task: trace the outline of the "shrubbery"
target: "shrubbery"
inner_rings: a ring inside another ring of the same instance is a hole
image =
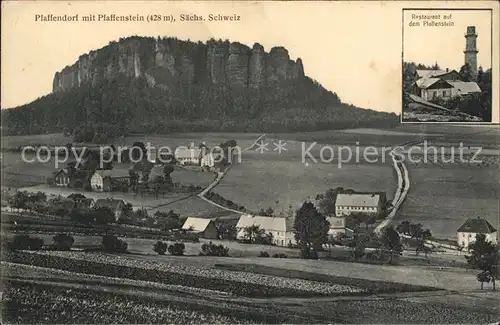
[[[265,252],[266,251],[261,251],[259,255],[259,257],[269,257],[270,256],[269,253]]]
[[[110,235],[104,235],[102,239],[102,247],[105,252],[114,253],[123,253],[127,252],[128,244],[122,240],[118,239],[116,236]]]
[[[168,248],[168,244],[164,242],[160,241],[156,241],[158,242],[154,245],[153,250],[159,255],[164,255]]]
[[[24,235],[16,235],[13,240],[14,241],[7,243],[9,249],[14,250],[39,250],[43,247],[44,243],[43,239],[36,237],[31,237],[28,235],[22,234]]]
[[[317,251],[307,246],[305,246],[300,249],[300,257],[303,259],[318,259],[318,255]]]
[[[287,255],[283,253],[276,253],[271,257],[276,258],[287,258]]]
[[[180,256],[184,255],[185,247],[184,243],[174,243],[168,247],[168,251],[171,255]]]
[[[58,250],[70,250],[73,244],[74,244],[74,240],[73,236],[67,234],[61,233],[54,236],[53,239],[54,244],[52,245]]]
[[[169,245],[165,242],[159,241],[154,245],[153,250],[160,255],[164,255],[167,250],[171,255],[180,256],[184,255],[185,248],[185,244],[183,243],[176,243]]]
[[[211,242],[208,244],[204,244],[201,246],[202,252],[201,250],[200,255],[209,256],[229,256],[229,248],[226,247],[221,244],[220,245],[216,245]]]

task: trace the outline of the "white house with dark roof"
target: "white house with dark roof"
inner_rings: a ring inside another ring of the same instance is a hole
[[[54,176],[54,183],[56,186],[67,187],[68,187],[70,183],[70,179],[68,170],[66,169],[60,169]]]
[[[458,245],[464,247],[468,247],[470,243],[474,242],[477,234],[483,234],[486,236],[486,240],[496,244],[498,241],[497,234],[497,230],[485,219],[478,217],[474,219],[472,218],[467,220],[462,226],[457,229],[457,241]]]
[[[201,159],[203,155],[203,151],[201,148],[193,147],[189,147],[191,148],[181,146],[175,149],[174,155],[175,159],[182,165],[200,165]]]
[[[181,229],[184,230],[195,233],[197,233],[200,237],[210,239],[217,239],[217,229],[215,224],[213,220],[205,218],[188,217],[183,225]]]
[[[118,169],[117,170],[113,169],[114,170],[97,170],[93,175],[90,180],[91,187],[93,191],[104,192],[111,191],[111,186],[113,181],[121,180],[130,183],[130,176],[128,170],[124,170]]]
[[[346,226],[346,221],[345,217],[341,217],[327,216],[326,219],[329,223],[329,228],[328,235],[335,237],[340,236],[338,235],[343,235],[349,238],[353,237],[354,233],[354,231]]]
[[[347,216],[354,213],[377,214],[381,212],[383,203],[381,195],[377,193],[372,193],[362,194],[358,193],[350,194],[342,193],[337,195],[335,206],[335,211],[337,217]]]
[[[279,246],[295,245],[296,243],[293,228],[293,218],[279,217],[258,216],[249,214],[245,214],[240,217],[236,226],[237,232],[237,239],[244,239],[245,233],[245,228],[256,225],[265,231],[266,234],[271,233],[273,237],[273,243]]]

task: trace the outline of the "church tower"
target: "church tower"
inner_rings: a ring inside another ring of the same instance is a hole
[[[464,64],[466,63],[470,66],[472,74],[475,80],[477,76],[477,55],[478,51],[476,47],[476,43],[477,35],[475,30],[475,26],[468,26],[466,35],[465,33],[466,42],[466,46],[464,52],[465,61]]]

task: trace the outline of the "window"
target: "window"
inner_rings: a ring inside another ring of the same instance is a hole
[[[446,97],[446,91],[443,91],[443,92],[442,96],[445,97]]]

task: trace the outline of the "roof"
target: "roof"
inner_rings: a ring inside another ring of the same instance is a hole
[[[380,198],[380,194],[371,194],[339,194],[338,193],[335,206],[347,206],[368,207],[375,207],[379,205]]]
[[[202,151],[200,148],[188,148],[184,146],[182,146],[175,149],[174,155],[177,160],[181,159],[200,158]]]
[[[436,83],[440,81],[445,83],[449,85],[450,87],[454,87],[453,86],[451,83],[440,78],[427,78],[423,77],[425,78],[421,78],[415,81],[415,84],[420,88],[425,88],[423,89],[430,87]]]
[[[108,207],[114,210],[116,210],[120,202],[125,203],[123,200],[119,199],[111,199],[107,198],[109,199],[100,199],[96,200],[95,205],[95,207]]]
[[[187,230],[191,229],[193,231],[198,232],[204,232],[212,220],[210,219],[202,218],[188,217],[183,226],[182,225],[182,229]]]
[[[86,198],[83,194],[79,193],[73,193],[69,195],[68,194],[67,198],[75,200],[76,199],[84,199]]]
[[[96,170],[96,173],[95,171],[94,175],[97,174],[102,175],[100,176],[104,178],[106,177],[115,178],[130,177],[129,172],[128,170],[120,169],[112,169],[110,170]]]
[[[448,70],[450,71],[442,70],[429,70],[417,69],[416,72],[417,75],[422,78],[429,78],[441,76],[446,74],[454,72],[457,73],[456,70]]]
[[[265,229],[267,231],[279,231],[286,232],[293,231],[293,219],[282,217],[276,217],[258,216],[247,214],[240,217],[236,226],[238,228],[243,228],[255,225],[259,226],[261,229]]]
[[[343,219],[345,218],[331,217],[326,217],[326,219],[329,223],[329,228],[332,229],[340,228],[344,228],[343,224],[344,224]]]
[[[458,232],[475,233],[479,233],[486,234],[493,233],[497,231],[486,219],[484,219],[477,217],[479,218],[473,219],[469,219],[456,231]]]
[[[84,198],[82,199],[74,199],[75,205],[77,207],[84,207],[88,208],[93,204],[94,200],[91,198]]]
[[[68,171],[65,167],[64,169],[61,169],[56,172],[54,176],[55,177],[59,176],[62,172],[63,173],[67,175],[68,175]]]
[[[481,92],[481,90],[477,83],[475,82],[452,81],[451,81],[447,82],[449,83],[456,89],[458,94],[465,94],[477,92]]]

